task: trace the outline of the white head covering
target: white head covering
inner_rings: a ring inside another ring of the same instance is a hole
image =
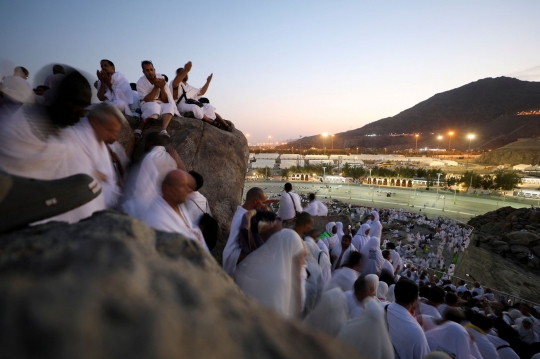
[[[375,274],[369,274],[365,276],[365,280],[369,283],[370,283],[371,288],[374,288],[374,291],[373,296],[376,296],[377,294],[379,283],[379,277]]]
[[[304,322],[314,328],[322,331],[333,336],[337,335],[342,326],[348,319],[348,309],[346,296],[340,288],[334,288],[323,293],[320,301],[315,308],[304,320]]]
[[[374,217],[373,223],[374,222],[379,220],[379,213],[377,211],[373,210],[372,212],[371,210],[371,215],[375,216]]]
[[[361,263],[362,263],[360,271],[363,275],[368,274],[379,274],[381,270],[384,263],[384,258],[382,257],[382,253],[379,246],[379,239],[376,237],[371,237],[367,243],[363,246],[361,248],[360,252],[362,256]]]
[[[386,300],[387,295],[389,290],[388,284],[382,281],[379,281],[377,291],[377,298],[380,300]]]
[[[383,309],[376,299],[367,297],[364,301],[365,310],[361,317],[350,320],[347,324],[343,326],[338,335],[339,339],[357,349],[365,358],[380,359],[394,358],[394,352],[387,328]]]
[[[387,301],[389,302],[393,302],[395,301],[395,297],[394,292],[395,284],[393,284],[388,287],[388,292],[386,296]]]
[[[335,225],[336,227],[336,223],[334,222],[329,222],[327,223],[325,228],[327,233],[332,234],[333,234],[332,230]]]
[[[336,222],[337,232],[338,239],[341,241],[342,237],[344,234],[343,227],[343,223],[341,222]]]
[[[363,224],[362,224],[359,233],[360,231],[361,236],[366,236],[366,231],[371,228],[369,224],[365,223]]]
[[[242,262],[237,265],[235,272],[235,281],[244,292],[258,301],[262,304],[273,308],[287,318],[292,317],[299,313],[301,304],[300,291],[300,283],[293,270],[299,269],[293,266],[293,260],[306,251],[304,243],[297,233],[289,229],[283,229],[270,237],[265,244],[248,255]]]

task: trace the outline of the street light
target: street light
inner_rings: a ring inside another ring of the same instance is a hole
[[[441,177],[442,173],[437,173],[438,178],[437,185],[437,199],[438,197],[440,182],[440,175]]]
[[[327,133],[323,133],[322,135],[323,137],[323,150],[324,150],[323,154],[325,155],[326,148],[325,145],[325,140],[328,135]]]
[[[470,154],[471,141],[475,138],[475,135],[474,134],[470,134],[466,137],[469,139],[469,146],[467,160],[466,165],[466,169],[468,169],[468,165]]]
[[[449,151],[451,147],[450,148],[451,140],[451,135],[452,137],[454,133],[455,132],[451,131],[448,133],[449,137],[449,146],[448,151]]]
[[[333,144],[334,136],[336,135],[333,134],[331,135],[332,139],[332,151],[333,149]]]
[[[418,147],[417,146],[419,134],[417,134],[415,135],[416,143],[416,151],[418,151]]]
[[[358,153],[359,148],[357,146],[356,150],[357,148],[357,155]]]
[[[325,182],[325,171],[326,167],[323,167],[323,185]]]
[[[440,142],[443,137],[444,136],[440,135],[437,137],[438,141],[437,152],[439,152],[440,144]],[[439,158],[441,157],[439,156],[438,156]]]

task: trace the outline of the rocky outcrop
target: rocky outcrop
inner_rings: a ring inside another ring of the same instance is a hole
[[[195,170],[204,177],[204,186],[200,189],[201,193],[207,197],[213,217],[218,221],[220,230],[217,244],[213,251],[214,256],[220,261],[222,252],[228,236],[230,223],[237,207],[241,202],[244,180],[247,167],[249,152],[247,141],[242,132],[236,129],[231,132],[220,130],[213,126],[191,118],[174,117],[167,130],[171,136],[169,144],[176,149],[188,170]],[[138,158],[143,152],[143,140],[136,145],[133,157]],[[151,127],[146,131],[160,131],[159,122]]]
[[[513,261],[508,260],[509,256],[504,258],[494,252],[488,247],[477,247],[471,244],[465,252],[456,269],[455,275],[460,278],[467,278],[465,274],[469,273],[485,287],[491,288],[498,299],[499,291],[537,303],[540,296],[540,281],[538,275],[534,273]]]
[[[0,338],[1,358],[14,358],[154,358],[359,358],[354,350],[331,338],[317,333],[298,322],[285,320],[272,310],[262,307],[245,296],[212,258],[193,241],[179,235],[154,231],[139,221],[117,212],[102,212],[75,224],[49,223],[0,236]]]
[[[516,141],[508,144],[507,145],[489,152],[485,152],[482,156],[478,158],[478,162],[486,164],[491,164],[495,165],[506,164],[514,166],[520,164],[530,164],[534,165],[540,163],[540,139],[536,138],[521,138]],[[538,122],[539,116],[520,116],[523,117],[532,117],[530,120],[538,126]],[[532,131],[528,133],[537,133],[537,131]]]
[[[526,265],[532,269],[538,269],[540,262],[538,258],[540,246],[540,211],[527,208],[516,209],[511,207],[504,207],[494,211],[473,218],[467,223],[475,228],[475,238],[492,251],[501,255],[504,255],[507,259],[516,261],[520,265]],[[536,255],[534,259],[528,260],[527,255],[531,252]]]

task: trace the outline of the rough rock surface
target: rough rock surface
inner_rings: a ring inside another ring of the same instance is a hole
[[[475,237],[488,249],[505,256],[508,259],[513,260],[520,265],[527,265],[529,268],[538,269],[537,261],[527,261],[527,255],[530,251],[537,256],[539,253],[533,249],[539,247],[540,241],[540,210],[535,210],[528,208],[523,208],[517,209],[510,207],[504,207],[499,209],[471,219],[468,224],[475,227]]]
[[[171,136],[169,144],[176,149],[188,170],[195,170],[204,177],[204,186],[200,189],[201,193],[207,197],[213,217],[218,221],[220,229],[217,245],[213,252],[216,258],[220,258],[228,236],[230,223],[237,207],[241,202],[243,188],[249,153],[247,141],[241,131],[235,129],[232,133],[220,130],[213,126],[191,118],[174,117],[167,130]],[[134,151],[134,157],[140,156],[143,151],[143,141],[139,141]],[[153,126],[149,127],[146,131],[160,131],[160,122],[156,122]]]
[[[492,252],[489,248],[485,249],[470,245],[464,254],[456,269],[455,276],[462,278],[466,278],[465,273],[471,273],[483,286],[511,294],[518,297],[538,303],[540,296],[540,282],[539,277],[527,269]],[[498,293],[495,294],[498,299]]]
[[[179,235],[154,231],[139,221],[117,212],[99,212],[91,218],[72,225],[64,223],[50,223],[0,236],[0,357],[9,358],[182,358],[359,358],[354,350],[329,337],[315,333],[297,321],[287,321],[271,310],[262,307],[245,296],[212,258],[194,242]]]

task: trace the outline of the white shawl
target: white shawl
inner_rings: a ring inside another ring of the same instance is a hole
[[[304,319],[304,322],[313,328],[324,332],[332,336],[336,336],[340,330],[343,324],[345,324],[348,319],[348,313],[349,311],[346,297],[342,290],[338,288],[335,288],[323,293],[320,301],[313,311]]]
[[[379,275],[380,272],[384,263],[384,259],[381,251],[379,247],[379,239],[376,237],[371,237],[367,244],[361,248],[360,252],[362,255],[361,261],[362,265],[360,270],[363,275],[371,274],[375,274]]]
[[[104,96],[111,102],[117,100],[123,101],[127,106],[125,107],[129,108],[129,105],[134,102],[133,94],[133,90],[131,89],[130,84],[123,74],[116,72],[111,77],[112,92],[109,87],[105,85],[106,89]],[[98,81],[98,90],[101,85],[101,81]],[[126,114],[131,116],[131,113],[126,113]]]
[[[409,312],[406,308],[396,303],[391,303],[387,309],[387,319],[389,327],[390,337],[395,349],[398,354],[400,359],[417,359],[422,358],[430,352],[429,347],[424,333],[421,327],[414,317]]]
[[[65,132],[69,137],[71,142],[70,151],[73,158],[68,164],[72,173],[84,173],[96,177],[95,173],[99,172],[105,175],[106,179],[102,180],[98,179],[102,187],[102,193],[104,197],[105,203],[108,208],[113,208],[117,206],[121,192],[120,188],[117,184],[116,172],[108,149],[105,143],[97,140],[95,132],[87,117],[81,119],[79,123],[66,129]]]
[[[431,351],[440,350],[452,355],[453,358],[460,359],[471,359],[471,354],[470,348],[471,344],[471,339],[466,329],[462,326],[456,323],[448,321],[426,332],[425,336]]]
[[[146,77],[147,76],[142,76],[137,83],[137,91],[140,97],[141,105],[145,103],[144,98],[153,90],[154,86]],[[169,86],[165,85],[163,89],[166,93],[169,103],[174,105],[174,115],[180,116]],[[162,74],[156,74],[156,78],[163,78]]]
[[[151,151],[147,153],[141,162],[129,172],[124,189],[124,201],[121,208],[127,213],[138,219],[142,219],[147,211],[149,206],[157,196],[161,196],[161,184],[166,175],[171,171],[177,169],[177,163],[170,155],[163,146],[154,146]]]
[[[386,359],[394,357],[394,351],[390,339],[386,325],[384,309],[379,304],[376,299],[368,297],[363,301],[364,308],[363,315],[355,319],[351,320],[343,326],[338,335],[337,338],[347,343],[354,348],[366,358],[379,359]]]
[[[365,232],[369,229],[370,229],[370,225],[365,223],[364,223],[359,230],[352,240],[352,244],[359,250],[369,241],[369,234],[365,236]]]
[[[188,216],[186,216],[182,205],[178,206],[180,213],[175,212],[165,200],[161,196],[157,196],[145,216],[143,220],[149,227],[162,231],[172,233],[178,233],[197,242],[208,252],[208,248],[204,240],[202,233],[198,227],[193,226]]]
[[[285,318],[290,318],[299,314],[301,306],[300,289],[300,277],[299,272],[302,268],[295,265],[294,260],[306,251],[304,243],[297,233],[289,229],[282,229],[281,231],[272,235],[265,244],[251,253],[241,262],[237,265],[234,274],[236,283],[245,293],[264,305],[273,308]]]

